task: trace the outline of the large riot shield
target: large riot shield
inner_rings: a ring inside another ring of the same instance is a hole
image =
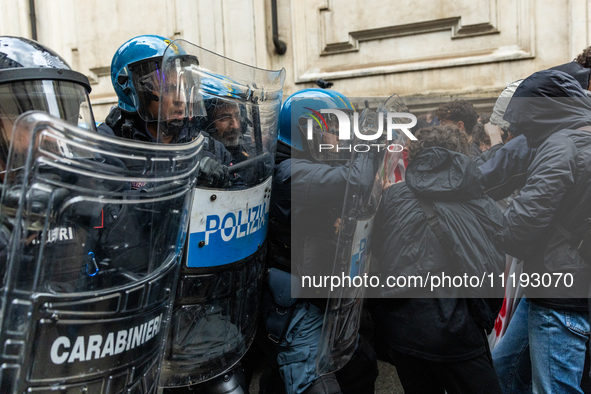
[[[242,64],[203,49],[183,40],[177,40],[170,45],[163,58],[161,90],[160,125],[174,119],[176,113],[186,112],[203,98],[206,116],[200,118],[193,124],[207,140],[203,155],[229,167],[229,176],[220,188],[206,182],[199,183],[193,195],[186,252],[183,259],[162,375],[161,387],[179,387],[197,384],[220,375],[238,362],[247,350],[254,339],[263,271],[272,177],[277,138],[278,116],[280,108],[285,71],[267,71]],[[178,103],[174,108],[166,103]]]
[[[367,150],[367,140],[361,139],[357,136],[352,143],[352,152],[349,162],[348,184],[345,193],[332,274],[337,277],[351,280],[342,280],[341,285],[329,292],[316,363],[317,374],[321,375],[337,371],[345,365],[355,351],[366,289],[373,285],[368,277],[371,264],[371,237],[375,218],[383,190],[393,182],[394,169],[399,161],[408,138],[405,133],[393,131],[389,137],[387,131],[387,122],[402,124],[410,122],[403,114],[407,112],[405,105],[396,94],[380,105],[377,111],[365,109],[359,118],[358,130],[363,134],[378,136],[376,143]],[[355,178],[361,175],[366,176],[371,173],[374,177],[372,182],[361,182]],[[359,168],[359,162],[363,166],[369,168]],[[371,159],[367,160],[364,156],[369,155]]]
[[[138,142],[113,138],[74,126],[44,113],[33,112],[21,116],[14,125],[0,203],[0,216],[4,245],[0,262],[2,278],[0,319],[0,375],[0,392],[9,394],[29,392],[84,393],[155,393],[157,385],[183,244],[186,233],[191,191],[196,181],[203,138],[184,145],[164,145]],[[140,190],[131,190],[131,183],[138,185]]]

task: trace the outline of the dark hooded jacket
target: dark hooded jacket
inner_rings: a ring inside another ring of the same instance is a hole
[[[485,195],[480,185],[482,175],[477,166],[468,156],[439,147],[431,147],[423,150],[409,165],[406,171],[406,182],[398,183],[388,188],[382,197],[373,238],[373,251],[379,264],[383,284],[388,276],[438,274],[442,272],[461,275],[466,272],[503,272],[505,264],[505,258],[501,247],[504,228],[503,216],[493,200]],[[400,352],[435,361],[458,361],[470,359],[484,353],[486,349],[483,332],[476,324],[467,299],[459,298],[415,298],[411,299],[382,299],[386,314],[387,337],[391,347]],[[446,252],[428,223],[418,197],[432,201],[448,245],[453,245],[453,262]],[[384,288],[383,296],[417,296],[413,291],[404,292],[399,288]]]
[[[535,157],[536,149],[528,147],[525,136],[520,135],[498,149],[494,153],[491,158],[479,167],[484,176],[483,187],[488,196],[497,201],[510,196],[515,190],[520,188],[525,184],[527,173],[527,169]],[[502,145],[498,143],[496,146]]]
[[[503,118],[523,132],[530,147],[537,148],[537,153],[527,172],[527,182],[505,213],[508,225],[505,241],[507,253],[525,260],[524,269],[528,274],[573,274],[574,285],[568,288],[563,285],[548,288],[543,286],[525,288],[526,295],[533,301],[548,307],[587,310],[586,299],[569,299],[563,297],[586,297],[589,285],[591,262],[585,262],[579,253],[577,240],[568,240],[555,224],[557,223],[576,237],[581,236],[589,226],[587,219],[591,216],[591,132],[576,129],[591,124],[591,102],[576,79],[560,71],[546,70],[534,74],[523,81],[516,91]]]
[[[588,89],[590,84],[591,76],[591,69],[584,67],[575,61],[567,63],[548,69],[550,71],[560,71],[565,73],[571,76],[578,82],[582,89]]]
[[[536,149],[528,147],[525,138],[520,135],[521,131],[512,125],[510,129],[514,135],[519,135],[504,146],[494,152],[492,148],[486,152],[490,157],[481,156],[486,163],[479,163],[481,170],[485,176],[483,186],[488,195],[495,200],[499,200],[509,196],[517,189],[523,186],[527,178],[527,169],[535,157]],[[591,76],[591,69],[586,68],[574,61],[548,69],[555,71],[561,71],[573,77],[578,83],[583,90],[588,89]]]

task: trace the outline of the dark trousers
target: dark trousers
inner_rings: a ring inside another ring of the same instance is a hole
[[[392,351],[390,353],[391,359],[396,367],[400,381],[406,394],[453,394],[502,394],[501,388],[490,357],[487,353],[469,360],[457,362],[435,362]]]

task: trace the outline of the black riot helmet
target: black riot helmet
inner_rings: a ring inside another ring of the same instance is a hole
[[[19,115],[28,111],[35,110],[46,112],[75,125],[89,129],[95,129],[95,125],[88,96],[91,90],[88,78],[79,72],[73,71],[63,58],[50,49],[32,40],[16,37],[0,36],[0,160],[5,163],[12,132],[12,126]]]

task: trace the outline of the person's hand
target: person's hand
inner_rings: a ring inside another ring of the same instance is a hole
[[[199,183],[212,187],[227,187],[231,186],[230,178],[230,174],[228,170],[227,166],[221,164],[207,156],[200,161],[199,168],[199,175],[198,179],[202,182]]]
[[[341,218],[337,218],[335,221],[334,225],[335,229],[335,235],[337,235],[341,228]]]
[[[503,133],[501,128],[500,127],[489,122],[484,125],[484,129],[490,139],[490,145],[491,147],[496,145],[497,144],[502,143],[502,137]]]
[[[390,187],[397,183],[403,182],[403,180],[399,180],[393,183],[390,181],[386,182],[384,186],[383,187],[383,191],[384,191]]]

